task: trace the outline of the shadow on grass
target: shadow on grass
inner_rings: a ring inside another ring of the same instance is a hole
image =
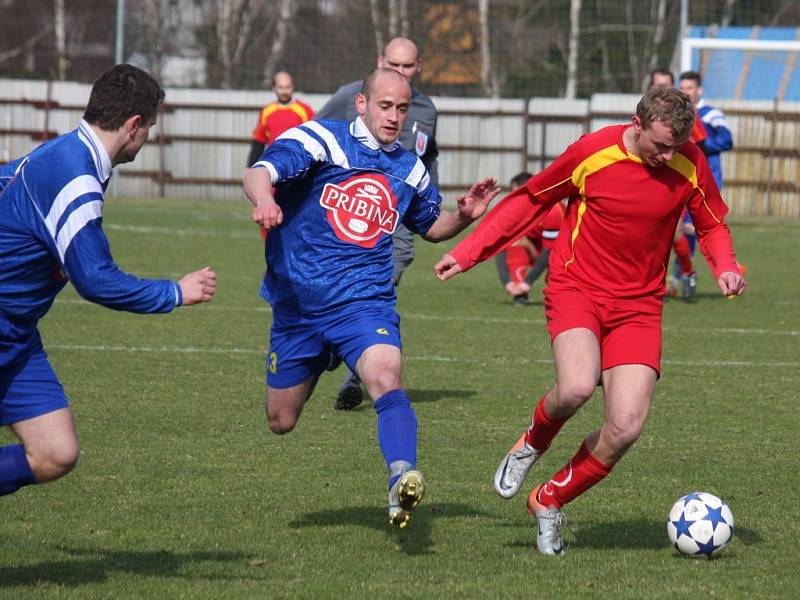
[[[596,549],[620,549],[661,550],[669,546],[665,521],[640,519],[636,520],[596,523],[585,527],[576,526],[566,527],[563,531],[564,538],[568,546],[572,546]],[[762,543],[762,536],[752,529],[736,527],[734,531],[734,544],[737,539],[747,545]],[[535,528],[531,526],[526,540],[509,543],[509,547],[535,547]]]
[[[585,548],[604,549],[634,549],[657,550],[663,549],[667,538],[665,524],[661,521],[636,520],[630,521],[599,523],[583,527],[569,525],[562,529],[562,535],[568,548],[572,546]],[[507,544],[510,547],[536,548],[536,534],[535,521],[531,520],[531,526],[526,528],[528,533],[525,539]]]
[[[443,400],[448,400],[467,399],[478,394],[473,390],[464,390],[442,389],[436,390],[406,389],[406,392],[409,397],[412,404],[432,402]],[[366,410],[372,411],[373,407],[373,403],[366,393],[362,403],[356,407],[345,412],[360,412]]]
[[[231,552],[200,552],[178,553],[164,550],[142,551],[137,552],[63,548],[59,547],[58,552],[64,552],[69,555],[60,560],[54,560],[12,567],[0,566],[0,589],[19,586],[30,586],[49,583],[67,586],[75,586],[91,583],[101,583],[106,581],[111,573],[120,572],[148,577],[167,577],[189,579],[218,580],[239,580],[247,576],[203,575],[193,575],[182,571],[185,566],[195,566],[200,562],[230,563],[235,562],[242,564],[249,558],[246,554]]]
[[[433,553],[431,537],[433,523],[437,519],[467,517],[493,517],[493,515],[479,511],[468,505],[457,503],[423,503],[413,514],[408,526],[401,529],[389,525],[386,508],[356,506],[334,510],[318,511],[312,512],[290,522],[288,527],[297,529],[310,527],[355,526],[367,527],[385,533],[387,537],[395,539],[401,551],[409,555],[423,555]]]

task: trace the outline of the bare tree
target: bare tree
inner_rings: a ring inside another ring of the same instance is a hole
[[[255,20],[255,15],[263,8],[264,0],[215,0],[213,6],[214,31],[215,31],[222,71],[221,83],[223,88],[228,89],[232,88],[242,62]]]
[[[57,75],[59,80],[65,80],[68,63],[66,47],[65,0],[55,0],[54,5],[54,28],[57,57]]]
[[[652,41],[652,49],[648,63],[647,74],[644,74],[642,88],[648,84],[646,82],[649,77],[649,73],[659,66],[659,49],[664,39],[666,20],[666,0],[658,0],[656,11],[656,18],[655,29]]]
[[[410,33],[410,23],[408,9],[408,0],[400,0],[400,26],[401,24],[400,35],[403,37],[409,37]]]
[[[570,19],[569,46],[567,66],[567,80],[565,96],[569,99],[575,98],[577,90],[577,76],[579,53],[580,20],[581,0],[571,0],[570,5]]]
[[[397,36],[398,32],[399,14],[398,0],[388,0],[389,27],[388,32],[388,38],[391,39]]]
[[[280,61],[283,56],[291,20],[295,10],[295,2],[292,0],[281,0],[269,55],[267,58],[264,74],[265,83],[270,84]]]
[[[499,81],[492,69],[489,18],[489,0],[478,0],[480,31],[481,83],[485,94],[495,97],[499,97]]]
[[[383,27],[381,21],[380,9],[378,5],[379,0],[370,0],[371,22],[372,20],[373,29],[375,37],[376,50],[377,54],[381,54],[384,46]]]
[[[729,26],[733,16],[733,11],[735,0],[725,0],[725,4],[723,8],[723,13],[720,25],[723,27]]]
[[[165,52],[165,41],[168,37],[166,0],[142,0],[138,15],[142,24],[146,44],[145,44],[149,70],[158,79],[162,79],[162,62]]]

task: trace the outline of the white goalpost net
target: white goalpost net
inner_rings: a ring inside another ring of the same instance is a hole
[[[751,36],[745,39],[687,37],[681,41],[681,71],[697,71],[702,77],[704,97],[714,106],[723,109],[734,140],[734,152],[722,152],[723,195],[734,213],[762,216],[789,215],[795,218],[800,217],[800,105],[800,41],[784,39],[751,39],[760,33],[753,28],[740,28],[737,34]],[[795,37],[796,30],[784,30],[773,34]]]

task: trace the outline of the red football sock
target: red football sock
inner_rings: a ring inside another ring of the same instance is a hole
[[[690,246],[686,236],[682,235],[678,240],[673,243],[673,248],[680,264],[683,275],[688,275],[692,273],[693,269]]]
[[[523,281],[528,270],[532,266],[529,254],[525,247],[521,246],[510,246],[506,252],[506,262],[510,277],[512,282],[517,283]]]
[[[546,393],[539,401],[532,417],[531,425],[525,435],[525,439],[528,445],[542,452],[547,449],[556,435],[569,418],[567,417],[559,420],[551,419],[547,414],[544,408],[544,402],[547,395]]]
[[[579,496],[608,475],[612,469],[614,465],[607,465],[601,462],[589,452],[584,441],[575,456],[557,473],[546,483],[540,489],[538,501],[547,506],[554,506],[559,509],[565,504]]]

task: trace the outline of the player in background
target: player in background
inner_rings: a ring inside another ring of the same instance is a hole
[[[244,190],[254,206],[252,219],[269,230],[265,254],[269,266],[262,288],[262,296],[271,304],[273,313],[267,367],[266,413],[269,428],[278,435],[290,432],[295,426],[320,374],[326,369],[332,354],[343,358],[348,367],[357,373],[375,403],[378,442],[389,471],[389,523],[403,527],[425,492],[425,479],[416,468],[417,420],[401,381],[402,347],[393,281],[392,234],[401,221],[411,230],[434,242],[451,238],[479,217],[498,192],[493,179],[483,179],[457,200],[458,212],[440,211],[441,198],[421,160],[397,144],[410,107],[412,92],[408,81],[392,69],[377,68],[366,79],[355,101],[359,116],[353,121],[312,121],[284,133],[244,175]]]
[[[550,445],[561,428],[592,395],[598,384],[604,389],[605,411],[602,426],[588,434],[573,457],[556,473],[530,493],[527,510],[538,520],[537,550],[550,555],[564,553],[562,507],[605,478],[639,436],[645,424],[660,371],[665,270],[674,231],[684,207],[691,213],[701,247],[723,295],[741,295],[747,286],[737,266],[730,232],[723,218],[727,211],[701,150],[689,138],[695,114],[690,98],[676,89],[656,86],[647,91],[637,106],[631,124],[607,127],[580,138],[550,165],[502,201],[485,217],[477,228],[434,266],[442,281],[467,270],[515,239],[564,197],[569,198],[564,235],[560,236],[553,251],[545,297],[545,311],[554,355],[556,384],[538,400],[529,428],[502,460],[493,480],[497,493],[504,498],[512,497],[521,489],[529,470]]]
[[[314,117],[314,111],[308,104],[293,98],[295,88],[292,76],[284,71],[278,71],[272,79],[272,89],[276,99],[263,107],[259,114],[258,122],[252,133],[251,149],[248,158],[247,167],[252,166],[259,158],[266,147],[285,131],[311,119]]]
[[[667,279],[666,297],[676,297],[680,287],[682,297],[686,299],[691,298],[696,290],[697,276],[693,266],[692,257],[695,242],[694,229],[687,211],[684,211],[676,229],[674,238],[673,249],[676,258],[672,276]],[[674,87],[675,83],[674,76],[671,71],[665,68],[656,68],[650,74],[650,87],[659,86]],[[705,153],[704,142],[707,136],[699,115],[696,113],[690,137]]]
[[[401,146],[417,155],[429,173],[432,185],[438,187],[438,152],[435,139],[437,112],[432,100],[413,86],[412,80],[421,70],[422,62],[416,45],[410,39],[399,37],[389,41],[377,59],[377,67],[391,68],[401,74],[412,86],[412,95],[407,118],[398,140]],[[341,120],[352,121],[357,117],[355,99],[362,87],[363,81],[359,80],[340,87],[322,108],[315,118],[319,120]],[[403,273],[414,259],[414,244],[413,235],[401,222],[393,236],[393,258],[394,266],[392,278],[395,285],[399,285]],[[363,397],[362,385],[357,375],[351,371],[347,375],[339,390],[334,408],[340,410],[350,410],[361,404]]]
[[[165,94],[156,79],[131,65],[118,65],[103,73],[93,86],[87,107],[78,129],[46,143],[25,156],[0,168],[0,357],[0,425],[9,426],[22,444],[0,447],[0,495],[11,494],[23,486],[51,481],[67,474],[76,464],[79,452],[78,438],[67,398],[43,348],[37,325],[69,280],[84,299],[115,309],[139,313],[166,313],[180,306],[209,301],[215,292],[216,274],[208,267],[185,276],[179,281],[141,279],[118,270],[101,227],[103,198],[114,165],[133,161],[147,138]]]
[[[533,284],[548,267],[550,252],[558,235],[565,210],[563,204],[559,203],[553,207],[543,220],[537,223],[506,250],[501,251],[495,258],[495,263],[501,283],[515,305],[526,305],[529,300],[528,295]],[[512,190],[524,185],[532,175],[527,172],[522,172],[513,177],[510,183]]]
[[[251,166],[256,162],[263,152],[265,147],[272,143],[277,137],[287,130],[309,120],[314,117],[314,111],[309,105],[293,98],[295,89],[293,79],[290,74],[284,71],[279,71],[272,78],[272,89],[276,99],[262,108],[259,114],[259,120],[252,133],[251,149],[248,157],[247,166]],[[262,239],[266,240],[266,230],[262,228],[261,233]]]
[[[732,134],[722,111],[707,104],[703,98],[702,78],[699,73],[692,71],[686,71],[679,76],[679,88],[692,100],[705,133],[702,146],[708,160],[714,179],[719,190],[723,189],[723,182],[721,160],[721,153],[733,149],[733,143]]]

